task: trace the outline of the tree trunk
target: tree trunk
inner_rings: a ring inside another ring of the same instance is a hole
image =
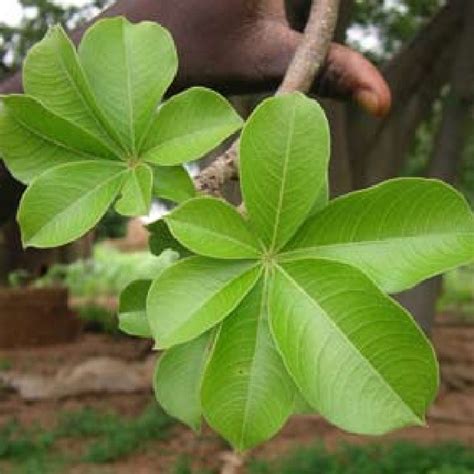
[[[448,96],[444,101],[441,123],[434,144],[433,153],[427,171],[427,176],[441,179],[452,184],[456,182],[457,174],[466,140],[467,124],[469,120],[469,112],[474,102],[474,57],[472,53],[474,25],[474,2],[469,1],[465,3],[465,21],[451,72],[450,89]],[[416,318],[424,329],[429,332],[432,326],[435,314],[436,302],[442,288],[442,282],[441,277],[436,277],[420,285],[416,288],[399,296],[399,301],[415,314]]]

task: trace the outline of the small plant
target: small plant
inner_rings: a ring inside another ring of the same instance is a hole
[[[297,92],[268,99],[257,108],[244,126],[240,144],[240,181],[245,210],[242,214],[221,199],[194,196],[194,190],[180,194],[182,203],[161,221],[150,226],[152,252],[171,247],[185,257],[167,268],[131,283],[120,296],[121,328],[132,335],[154,338],[156,348],[167,351],[159,359],[154,380],[157,399],[170,414],[198,430],[202,417],[238,450],[249,449],[276,434],[290,415],[302,409],[316,411],[341,428],[356,433],[376,435],[408,425],[421,425],[438,388],[438,367],[432,346],[407,312],[388,296],[474,259],[474,215],[460,193],[438,180],[396,179],[328,201],[329,127],[319,104]],[[1,150],[14,173],[26,181],[34,178],[23,198],[18,216],[25,244],[43,247],[62,244],[74,239],[93,226],[120,194],[114,208],[126,215],[146,211],[152,188],[177,190],[173,166],[202,155],[240,127],[241,121],[222,98],[202,89],[187,91],[154,110],[175,73],[176,58],[170,38],[160,27],[146,23],[132,26],[122,19],[110,19],[93,26],[81,42],[78,59],[61,30],[55,29],[30,53],[25,66],[25,91],[32,96],[6,97],[0,123]]]

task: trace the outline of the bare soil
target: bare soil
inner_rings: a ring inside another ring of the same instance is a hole
[[[455,440],[474,447],[474,326],[448,315],[440,315],[433,333],[433,339],[442,367],[442,383],[440,393],[428,417],[428,427],[405,429],[377,439],[347,434],[331,426],[318,416],[297,416],[292,418],[280,434],[271,441],[254,451],[251,455],[269,459],[282,455],[298,447],[321,441],[331,448],[343,441],[357,444],[402,439],[411,440],[422,443],[431,443]],[[230,451],[226,444],[206,428],[199,437],[183,426],[178,424],[170,430],[170,435],[166,440],[150,443],[141,451],[114,463],[103,465],[80,464],[68,468],[67,472],[73,474],[152,474],[169,473],[180,455],[187,455],[192,459],[194,468],[220,471],[223,463],[222,458]],[[126,337],[115,337],[93,334],[83,334],[77,342],[43,348],[0,351],[0,361],[8,361],[12,369],[41,374],[53,374],[65,364],[77,363],[99,355],[117,357],[129,361],[143,360],[150,352],[150,343]],[[135,416],[142,412],[147,405],[153,401],[153,395],[149,393],[115,395],[85,396],[60,400],[31,403],[23,402],[16,393],[0,391],[0,426],[14,417],[26,425],[39,424],[47,428],[54,427],[59,412],[89,407],[107,411],[114,410],[124,416]],[[74,452],[81,449],[80,442],[64,440],[68,450]]]

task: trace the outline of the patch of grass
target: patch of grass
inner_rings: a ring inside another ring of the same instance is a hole
[[[394,474],[472,474],[474,470],[474,450],[470,449],[459,444],[446,444],[430,446],[421,446],[406,442],[398,442],[391,445],[376,445],[358,446],[344,445],[331,454],[321,445],[310,448],[301,449],[283,458],[270,462],[255,460],[250,463],[248,469],[249,474]]]
[[[37,427],[26,428],[19,425],[16,421],[12,421],[0,430],[0,460],[10,462],[15,469],[23,474],[50,474],[57,471],[55,467],[77,462],[100,463],[112,462],[143,448],[148,441],[163,439],[168,435],[168,429],[175,422],[155,405],[148,407],[139,417],[130,419],[123,418],[114,413],[103,413],[87,408],[79,411],[63,413],[59,418],[57,425],[53,430],[45,431]],[[80,439],[85,443],[85,454],[78,459],[74,459],[57,450],[55,442],[63,438]]]
[[[0,357],[0,371],[7,371],[11,369],[12,368],[12,364],[11,360],[2,357],[1,359]]]

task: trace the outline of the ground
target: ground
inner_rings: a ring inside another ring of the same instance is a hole
[[[408,439],[423,443],[451,440],[462,442],[474,448],[474,324],[446,315],[439,315],[433,334],[433,339],[442,369],[442,383],[438,398],[428,417],[428,427],[404,429],[382,439]],[[180,424],[172,424],[166,438],[145,443],[144,448],[111,463],[97,464],[82,462],[69,466],[65,472],[76,474],[139,474],[175,472],[176,461],[180,456],[187,455],[193,460],[193,467],[218,471],[222,466],[222,458],[230,449],[206,427],[199,437]],[[96,356],[109,356],[129,361],[144,360],[149,354],[150,346],[148,342],[120,336],[85,333],[74,343],[34,349],[0,351],[0,362],[5,370],[14,370],[38,374],[53,374],[66,364],[73,365]],[[53,429],[59,413],[77,410],[84,407],[91,407],[101,411],[115,411],[125,417],[137,417],[153,400],[152,392],[148,392],[120,395],[90,395],[53,401],[25,402],[14,391],[0,391],[0,426],[4,426],[14,417],[24,426],[39,425],[45,429]],[[278,436],[253,452],[252,456],[270,459],[288,452],[301,445],[310,445],[321,439],[330,449],[344,440],[357,444],[375,441],[366,437],[349,435],[331,426],[318,416],[294,416]],[[83,439],[60,439],[61,448],[69,453],[81,453],[85,447]],[[0,472],[9,472],[10,464],[0,462]]]

